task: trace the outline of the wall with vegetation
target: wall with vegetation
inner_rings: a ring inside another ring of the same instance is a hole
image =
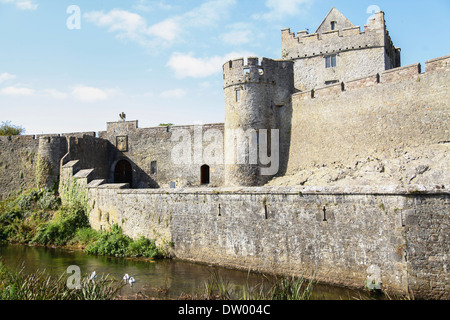
[[[127,190],[118,185],[88,185],[91,212],[90,223],[96,229],[106,230],[116,223],[120,225],[126,234],[134,238],[143,237],[156,238],[165,243],[172,243],[175,256],[180,259],[268,273],[278,273],[298,275],[304,273],[326,283],[358,287],[363,287],[368,277],[373,277],[373,270],[379,269],[383,288],[403,293],[413,292],[416,297],[448,298],[447,254],[450,248],[448,204],[449,194],[438,190],[426,193],[388,190],[360,189],[349,190],[292,188],[242,188],[154,190]]]

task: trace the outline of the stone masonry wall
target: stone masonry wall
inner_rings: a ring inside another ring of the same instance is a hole
[[[450,56],[431,60],[426,63],[426,73],[421,73],[419,64],[390,70],[374,76],[322,88],[310,92],[298,93],[293,96],[292,136],[288,167],[288,175],[309,167],[339,164],[346,165],[358,158],[392,159],[401,155],[409,148],[416,148],[434,145],[447,145],[450,140],[449,113],[450,89]]]
[[[383,12],[377,12],[365,27],[362,33],[359,26],[324,32],[309,34],[305,31],[300,32],[296,35],[288,29],[282,30],[282,55],[283,59],[293,60],[295,64],[294,68],[295,74],[295,88],[300,91],[309,90],[324,86],[325,82],[332,81],[342,82],[360,78],[372,74],[400,66],[400,50],[394,47],[386,27]],[[336,55],[336,67],[325,68],[325,57],[329,55]]]
[[[62,166],[71,161],[79,160],[79,165],[81,169],[94,169],[94,177],[97,179],[107,179],[108,175],[108,142],[103,139],[96,138],[94,134],[90,135],[86,134],[74,135],[67,136],[68,151],[62,160]]]
[[[217,147],[223,149],[223,141],[216,141],[206,133],[217,133],[223,139],[224,124],[208,124],[201,126],[181,126],[146,128],[138,128],[138,121],[127,121],[125,122],[114,122],[108,123],[107,131],[99,132],[99,137],[109,141],[108,156],[108,182],[114,183],[114,169],[117,162],[123,159],[128,161],[133,169],[133,188],[150,188],[169,187],[169,182],[175,182],[177,187],[201,185],[201,165],[210,165],[210,187],[219,186],[223,184],[224,177],[223,160],[221,164],[213,163],[207,163],[205,155],[210,155],[210,149]],[[175,147],[183,144],[183,138],[172,135],[185,132],[190,140],[187,145],[191,147],[190,163],[175,163],[172,154]],[[156,162],[157,169],[156,174],[151,170],[152,162]],[[194,149],[203,142],[202,150]],[[124,139],[122,144],[118,139]]]
[[[39,140],[34,136],[24,136],[0,137],[0,200],[8,197],[13,192],[34,188],[36,185],[36,167],[39,144]]]
[[[317,280],[327,283],[361,288],[370,274],[369,267],[374,266],[379,267],[383,288],[404,294],[411,290],[415,297],[448,298],[449,279],[446,270],[448,262],[449,237],[448,192],[433,191],[427,194],[400,191],[365,189],[346,190],[294,188],[244,188],[149,190],[126,190],[109,185],[90,187],[89,194],[93,208],[89,219],[95,229],[107,229],[114,223],[121,225],[125,233],[133,237],[144,236],[174,243],[173,251],[176,257],[185,260],[269,273],[300,275],[304,272],[309,276],[314,273]]]

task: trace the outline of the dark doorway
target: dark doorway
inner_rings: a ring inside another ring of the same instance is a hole
[[[201,183],[202,185],[209,184],[210,182],[210,167],[207,165],[203,165],[201,168]]]
[[[126,160],[120,160],[116,165],[114,173],[114,183],[129,183],[131,189],[132,185],[132,167],[130,163]]]

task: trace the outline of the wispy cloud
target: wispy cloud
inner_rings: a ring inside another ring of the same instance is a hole
[[[253,18],[258,19],[262,19],[270,21],[279,20],[289,16],[294,16],[303,13],[307,12],[315,0],[266,0],[265,6],[270,10],[265,13],[261,14],[257,14],[253,15]]]
[[[108,89],[106,90],[94,87],[93,87],[81,85],[74,87],[72,91],[72,95],[77,99],[84,102],[98,102],[96,101],[106,100],[110,98],[116,94],[116,91],[113,89]]]
[[[184,97],[187,93],[184,89],[175,89],[171,90],[164,91],[161,93],[161,97],[166,98],[172,98],[179,99]]]
[[[115,32],[119,38],[124,38],[134,40],[141,44],[146,46],[157,45],[170,45],[178,40],[182,40],[191,28],[208,27],[218,26],[221,20],[228,15],[230,7],[236,4],[237,0],[210,0],[193,9],[181,14],[172,16],[152,24],[147,22],[141,15],[126,10],[114,9],[108,12],[98,11],[89,12],[84,14],[84,18],[100,27],[108,28],[108,32]]]
[[[17,76],[7,73],[1,73],[0,76],[0,84],[9,80],[15,79],[16,77]]]
[[[30,0],[0,0],[0,3],[6,3],[15,5],[17,9],[22,10],[35,10],[38,8],[38,4],[34,3],[34,1]]]
[[[137,0],[137,2],[133,5],[133,9],[146,12],[157,10],[170,10],[174,8],[175,6],[171,4],[168,4],[164,1],[155,1],[141,0]]]
[[[0,94],[2,95],[15,96],[30,96],[34,94],[35,92],[35,90],[28,88],[21,87],[9,86],[10,87],[6,87],[0,90]]]
[[[249,23],[245,23],[239,22],[241,23],[236,23],[226,26],[226,32],[222,34],[221,38],[225,44],[232,45],[242,45],[251,42],[254,37],[253,30],[253,25]]]
[[[177,52],[172,55],[166,65],[174,71],[177,78],[205,78],[221,72],[224,63],[229,60],[241,57],[254,56],[254,54],[247,52],[232,52],[224,56],[217,56],[198,58],[194,57],[192,53],[181,53]]]
[[[55,89],[44,89],[43,92],[45,96],[50,97],[54,99],[66,99],[68,96],[68,94],[57,90]]]

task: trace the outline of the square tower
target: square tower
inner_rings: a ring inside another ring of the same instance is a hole
[[[296,35],[288,29],[282,30],[282,58],[294,61],[295,89],[302,91],[311,90],[344,81],[348,81],[376,74],[393,68],[400,67],[400,49],[394,46],[385,25],[384,13],[380,11],[375,13],[361,33],[360,26],[354,26],[343,14],[333,7],[314,34],[310,34],[306,31],[301,31]]]

